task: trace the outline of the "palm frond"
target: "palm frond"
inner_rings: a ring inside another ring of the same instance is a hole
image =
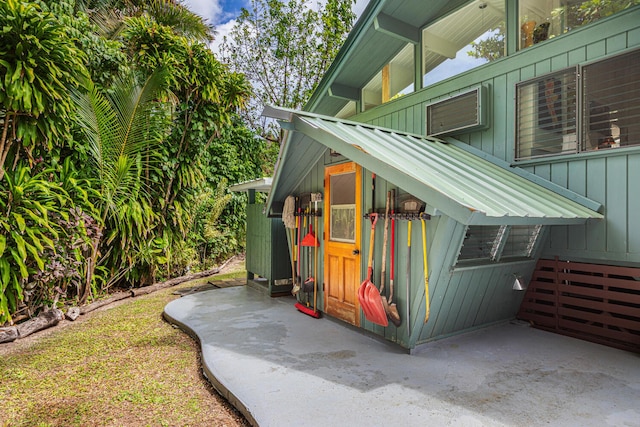
[[[167,132],[169,121],[165,119],[167,111],[166,103],[160,102],[166,76],[163,71],[157,71],[147,78],[140,86],[132,75],[116,78],[109,94],[103,94],[94,86],[90,84],[87,94],[75,94],[79,123],[89,141],[89,151],[95,166],[95,173],[101,184],[101,189],[104,200],[103,218],[111,216],[126,203],[149,196],[141,180],[142,169],[154,167],[153,163],[157,163],[158,148]],[[164,96],[168,100],[173,100],[172,96]]]
[[[152,16],[157,23],[170,27],[177,33],[191,39],[205,43],[211,42],[213,39],[214,28],[207,23],[205,19],[189,10],[184,6],[174,1],[168,0],[154,0],[149,3],[147,11]]]

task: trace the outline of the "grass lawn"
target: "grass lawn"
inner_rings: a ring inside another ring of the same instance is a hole
[[[194,340],[162,319],[163,307],[178,296],[171,294],[178,289],[192,287],[212,279],[230,277],[226,274],[186,283],[151,294],[123,301],[83,316],[75,322],[68,322],[9,344],[0,344],[0,427],[17,426],[246,426],[246,422],[227,402],[216,393],[202,375],[198,346]],[[237,271],[231,275],[244,277],[245,271]]]

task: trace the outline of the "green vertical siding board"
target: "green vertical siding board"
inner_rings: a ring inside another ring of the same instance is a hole
[[[536,68],[534,64],[530,64],[530,65],[525,66],[520,69],[521,79],[521,81],[527,80],[533,78],[537,75],[536,72]]]
[[[466,274],[454,273],[449,280],[445,291],[442,297],[441,307],[438,312],[431,332],[432,336],[440,336],[452,333],[454,324],[461,307],[461,300],[464,298],[460,294],[466,287]]]
[[[451,218],[441,217],[435,232],[427,225],[427,238],[430,243],[429,260],[430,316],[428,322],[424,324],[425,309],[424,290],[424,276],[422,272],[422,261],[419,262],[420,272],[416,275],[412,272],[412,284],[417,290],[416,295],[412,301],[412,306],[419,310],[412,308],[412,337],[419,337],[418,342],[423,342],[435,337],[434,330],[438,318],[441,314],[441,310],[448,310],[447,306],[443,304],[451,278],[450,267],[459,250],[464,233],[465,227]],[[421,237],[418,233],[419,250],[415,250],[412,244],[412,254],[417,252],[422,258]],[[421,234],[420,223],[416,222],[418,230]],[[421,282],[416,281],[416,277],[420,278]]]
[[[551,71],[556,71],[561,70],[568,67],[569,62],[568,61],[568,54],[564,53],[563,54],[555,56],[551,58]]]
[[[455,297],[455,304],[456,308],[454,314],[452,312],[445,328],[448,334],[464,329],[464,325],[469,312],[474,310],[477,300],[475,297],[475,292],[485,284],[477,279],[482,275],[482,268],[468,270],[460,275],[460,281]]]
[[[607,54],[611,54],[622,51],[627,48],[627,33],[622,33],[614,36],[610,37],[606,40],[606,46]]]
[[[489,279],[485,281],[485,284],[483,288],[475,318],[473,322],[474,327],[476,325],[482,324],[487,322],[488,315],[490,307],[493,305],[494,300],[494,296],[496,289],[499,284],[495,279],[494,268],[490,269],[491,274]]]
[[[394,127],[393,126],[392,114],[389,114],[385,116],[384,121],[384,127],[390,128]]]
[[[394,129],[399,129],[400,127],[400,113],[397,111],[395,111],[391,116],[391,125],[390,127]]]
[[[586,196],[587,192],[587,181],[586,177],[587,173],[587,165],[586,160],[581,160],[577,161],[573,161],[569,163],[569,189],[579,194]],[[586,225],[575,225],[568,228],[568,249],[575,250],[582,250],[586,249]]]
[[[460,330],[469,328],[473,326],[479,310],[483,296],[485,292],[487,284],[492,273],[491,268],[482,268],[474,271],[470,288],[465,297],[466,301],[463,307],[463,311],[459,317],[456,326]]]
[[[540,76],[548,73],[552,71],[551,68],[551,61],[550,59],[546,59],[541,61],[540,61],[535,64],[535,74],[536,76]]]
[[[398,112],[398,118],[397,129],[406,129],[407,127],[407,111],[408,110],[404,109]]]
[[[627,36],[627,47],[635,46],[640,45],[640,27],[638,28],[632,29],[628,31]]]
[[[568,185],[568,169],[567,163],[555,163],[550,166],[550,181],[551,181],[561,186],[566,188]]]
[[[419,135],[426,135],[426,121],[425,117],[426,111],[426,103],[419,103],[413,110],[413,115],[414,127]]]
[[[606,158],[595,158],[587,160],[587,197],[604,204],[606,203]],[[592,251],[602,252],[606,251],[606,217],[604,221],[592,222],[587,229],[586,237],[587,241],[587,250]]]
[[[513,266],[506,264],[501,267],[493,270],[494,274],[490,280],[495,284],[492,297],[489,301],[487,314],[482,323],[491,323],[502,320],[513,318],[517,312],[522,294],[521,292],[513,291],[512,287],[513,281]]]
[[[413,106],[406,109],[405,108],[406,119],[405,128],[407,132],[416,133],[420,132],[416,128],[416,123],[417,123],[414,119],[414,113],[413,113],[415,109],[419,108],[419,106]]]
[[[598,59],[602,57],[606,54],[606,40],[600,40],[587,46],[587,60],[593,60]]]
[[[628,233],[627,226],[628,222],[627,215],[628,210],[627,205],[628,194],[629,189],[627,183],[628,170],[626,156],[615,156],[607,159],[606,172],[606,204],[607,208],[606,227],[606,252],[623,253],[627,252],[627,239]],[[633,185],[637,186],[640,182],[636,181]],[[640,165],[636,165],[637,170]],[[640,216],[636,214],[636,219]]]
[[[627,215],[628,227],[629,252],[633,254],[640,254],[640,225],[638,219],[640,215],[640,153],[628,156],[628,185],[633,188],[628,195],[628,206]]]
[[[567,245],[568,233],[569,226],[553,226],[552,229],[551,235],[547,242],[547,247],[558,249],[565,249]],[[555,163],[551,165],[551,181],[563,187],[567,188],[569,187],[568,164],[566,163]]]
[[[570,66],[574,66],[586,61],[586,48],[581,46],[577,48],[573,49],[568,52],[568,65]]]
[[[536,175],[541,177],[547,180],[551,180],[551,165],[547,164],[541,164],[535,166],[534,172]]]
[[[492,111],[488,118],[493,134],[492,136],[493,142],[492,154],[496,157],[503,160],[507,160],[508,145],[507,122],[508,113],[514,103],[511,102],[509,96],[509,81],[507,75],[499,75],[494,79],[490,89],[493,94],[489,102],[492,107]]]

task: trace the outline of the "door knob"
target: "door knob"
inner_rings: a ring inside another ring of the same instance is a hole
[[[361,252],[357,249],[356,249],[352,251],[353,256],[354,255],[357,255]]]

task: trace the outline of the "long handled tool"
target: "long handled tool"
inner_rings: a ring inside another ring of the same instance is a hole
[[[421,215],[422,235],[423,259],[424,276],[425,284],[425,323],[428,321],[430,313],[429,283],[428,278],[428,265],[427,248],[426,225],[425,219],[424,215]]]
[[[380,286],[379,290],[381,297],[381,301],[384,309],[387,316],[389,315],[389,307],[387,299],[384,293],[386,274],[386,256],[388,239],[389,217],[390,196],[390,192],[387,192],[386,202],[385,207],[385,215],[384,230],[383,241],[381,267],[381,271]]]
[[[367,278],[361,284],[358,291],[358,297],[365,316],[369,321],[382,326],[387,326],[388,322],[380,296],[378,289],[371,281],[373,270],[372,266],[375,237],[375,228],[378,218],[377,214],[373,213],[369,215],[372,222],[370,238],[370,250],[368,260]]]
[[[298,216],[296,217],[297,233],[297,259],[296,257],[297,263],[297,271],[295,287],[299,290],[302,284],[302,281],[300,267],[301,266],[300,261],[300,251],[301,251],[300,247],[302,226],[301,208],[299,204],[300,202],[298,198],[298,205],[297,210]]]
[[[315,318],[320,318],[320,312],[316,310],[315,297],[317,286],[315,277],[311,275],[311,259],[310,248],[314,247],[316,251],[316,264],[317,262],[317,249],[319,243],[310,224],[309,226],[309,231],[301,241],[300,245],[309,248],[307,252],[306,263],[307,267],[308,277],[302,285],[302,289],[306,296],[306,306],[298,301],[295,305],[296,308],[303,313]],[[314,304],[313,308],[310,307],[309,296],[310,291],[314,293]]]
[[[407,232],[408,236],[407,241],[407,254],[406,277],[406,313],[407,329],[407,333],[410,337],[411,333],[410,326],[411,322],[410,313],[410,294],[411,272],[411,237],[412,225],[411,220],[408,221]]]
[[[402,320],[398,312],[396,304],[393,303],[395,270],[394,266],[395,264],[395,189],[393,189],[391,197],[391,251],[390,255],[391,259],[390,266],[390,289],[388,303],[388,309],[387,314],[389,319],[396,327],[400,326]]]
[[[294,214],[295,212],[295,197],[290,195],[286,198],[283,210],[283,221],[285,228],[291,265],[292,274],[291,278],[294,285],[291,292],[295,296],[299,290],[296,286],[295,280],[296,278],[296,257],[295,253],[296,249],[295,244],[295,233],[296,223]]]

